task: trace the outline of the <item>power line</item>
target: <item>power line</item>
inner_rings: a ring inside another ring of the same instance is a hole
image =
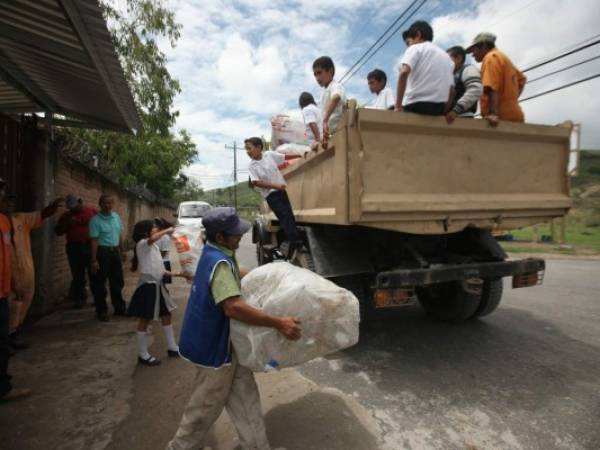
[[[341,83],[345,83],[351,79],[382,47],[395,35],[406,22],[412,18],[427,1],[428,0],[421,0],[421,2],[406,19],[404,19],[400,25],[376,48],[374,52],[370,55],[349,75],[347,79]]]
[[[346,72],[340,79],[339,82],[344,84],[345,79],[356,66],[360,63],[362,59],[366,57],[369,53],[385,36],[403,17],[419,0],[413,0],[411,4],[405,9],[403,11],[381,35],[358,59]]]
[[[590,62],[594,60],[600,59],[600,55],[593,57],[577,63],[568,66],[561,69],[557,70],[527,81],[527,85],[528,85],[534,82],[545,78],[558,73],[563,72],[567,70],[584,64]]]
[[[531,96],[520,100],[520,103],[533,99],[564,89],[584,82],[600,77],[600,73],[594,75],[560,86]]]
[[[581,46],[577,48],[554,57],[536,64],[527,68],[522,71],[524,73],[540,67],[563,58],[572,54],[576,53],[585,49],[596,45],[600,43],[600,39],[599,39],[589,43]]]

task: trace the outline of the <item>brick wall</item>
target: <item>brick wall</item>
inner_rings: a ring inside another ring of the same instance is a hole
[[[95,172],[76,162],[58,157],[55,165],[54,186],[54,197],[63,197],[70,193],[78,194],[83,199],[84,205],[98,208],[98,200],[101,194],[109,194],[113,196],[115,201],[115,210],[120,216],[125,228],[124,237],[131,246],[131,236],[134,224],[138,221],[159,216],[169,220],[173,219],[174,209],[161,203],[151,201],[128,192]],[[65,300],[71,277],[65,250],[65,238],[52,235],[50,236],[51,242],[45,245],[52,245],[51,256],[51,267],[47,286],[43,293],[43,298],[38,298],[36,312],[46,312]],[[46,226],[52,227],[55,223],[50,223]]]

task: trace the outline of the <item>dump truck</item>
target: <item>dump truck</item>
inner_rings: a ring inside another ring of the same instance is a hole
[[[419,302],[428,314],[440,320],[458,322],[490,314],[499,306],[503,291],[503,277],[512,277],[513,288],[534,286],[542,282],[546,263],[541,258],[510,259],[493,237],[491,232],[521,228],[567,215],[571,204],[567,171],[572,123],[551,126],[505,122],[493,128],[485,120],[459,119],[449,126],[443,118],[399,112],[358,108],[352,100],[346,106],[342,122],[326,148],[321,148],[282,171],[304,246],[293,253],[293,262],[311,270],[353,291],[360,300],[363,320],[379,308],[389,308]],[[285,251],[286,242],[275,215],[266,209],[253,224],[253,236],[259,264],[268,263]]]

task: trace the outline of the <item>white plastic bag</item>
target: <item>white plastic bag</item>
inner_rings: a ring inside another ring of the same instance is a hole
[[[281,145],[289,143],[302,144],[308,144],[305,125],[302,121],[293,119],[289,115],[279,114],[271,118],[272,131],[271,140],[271,148],[276,148]]]
[[[349,291],[340,287],[312,272],[284,262],[277,262],[262,266],[252,271],[242,279],[242,295],[246,302],[252,306],[274,316],[292,316],[301,320],[302,336],[298,341],[288,340],[276,330],[272,328],[250,326],[235,320],[231,320],[231,339],[238,359],[241,364],[257,372],[267,370],[274,367],[280,368],[298,365],[315,358],[352,346],[358,342],[359,334],[359,304],[357,298]]]
[[[203,228],[200,224],[195,224],[193,225],[182,225],[176,227],[171,237],[177,252],[182,272],[194,276],[203,246],[202,234]]]
[[[289,144],[283,144],[277,147],[275,151],[282,154],[303,156],[307,153],[311,151],[311,147],[308,145],[288,143]]]

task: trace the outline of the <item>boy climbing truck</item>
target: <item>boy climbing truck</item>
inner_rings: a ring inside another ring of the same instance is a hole
[[[520,228],[566,215],[571,205],[567,172],[571,124],[548,126],[503,122],[495,129],[482,120],[459,119],[449,126],[443,118],[369,109],[357,109],[355,102],[349,101],[339,127],[326,149],[322,148],[282,172],[304,246],[293,253],[293,261],[353,291],[361,302],[363,321],[376,309],[404,305],[417,300],[429,315],[441,320],[458,322],[491,314],[500,303],[503,287],[502,278],[511,276],[513,288],[533,286],[542,282],[546,262],[538,258],[511,260],[492,236],[492,231]],[[278,249],[283,237],[274,214],[267,211],[254,222],[253,234],[259,265],[269,262],[277,255],[286,254],[285,249]]]

